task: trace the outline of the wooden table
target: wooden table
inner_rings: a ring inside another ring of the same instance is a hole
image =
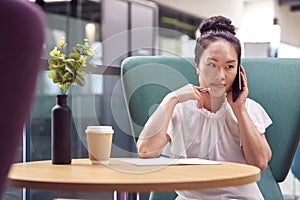
[[[117,191],[136,192],[161,191],[187,190],[213,188],[231,186],[236,186],[258,181],[260,178],[260,170],[256,167],[248,165],[235,163],[226,162],[216,165],[182,165],[160,166],[136,166],[120,161],[120,159],[111,159],[109,166],[101,165],[91,165],[88,159],[73,159],[71,165],[52,165],[51,161],[39,161],[13,164],[8,176],[8,182],[10,186],[27,188],[32,189],[60,190],[69,191],[109,192]]]

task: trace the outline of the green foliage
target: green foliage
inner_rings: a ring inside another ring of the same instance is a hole
[[[85,86],[85,71],[82,69],[87,66],[88,61],[92,58],[92,50],[90,49],[88,40],[84,38],[84,44],[78,44],[73,48],[73,52],[69,54],[64,54],[63,51],[67,45],[64,38],[54,47],[54,49],[48,54],[52,57],[48,60],[49,68],[48,77],[52,79],[55,84],[58,84],[59,87],[62,88],[64,94],[66,94],[70,86],[74,84],[81,86]]]

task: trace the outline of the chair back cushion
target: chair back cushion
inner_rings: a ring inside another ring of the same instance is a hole
[[[121,75],[122,73],[122,83],[128,110],[130,115],[130,120],[133,133],[136,138],[138,136],[149,117],[167,93],[185,85],[189,83],[198,84],[198,81],[193,61],[190,59],[179,57],[143,56],[141,57],[135,57],[127,58],[122,64]]]
[[[300,83],[299,79],[300,71],[300,59],[267,58],[249,58],[242,60],[242,65],[245,67],[247,75],[249,91],[249,97],[261,104],[274,122],[266,131],[266,136],[272,150],[272,157],[269,166],[276,181],[281,182],[285,179],[289,171],[297,146],[299,142],[300,128]]]

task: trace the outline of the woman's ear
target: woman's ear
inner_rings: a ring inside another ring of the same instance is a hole
[[[196,64],[196,72],[198,76],[200,72],[199,69],[199,64]]]

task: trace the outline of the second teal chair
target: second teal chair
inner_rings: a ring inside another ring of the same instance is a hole
[[[295,177],[300,181],[300,144],[297,149],[296,154],[293,161],[292,165],[291,170]]]
[[[249,89],[250,90],[249,97],[260,103],[266,110],[274,122],[267,130],[266,135],[268,141],[271,147],[273,155],[266,170],[261,173],[261,179],[258,184],[262,193],[266,200],[278,200],[283,199],[281,191],[278,183],[284,181],[289,171],[299,141],[300,127],[300,83],[299,79],[300,71],[300,59],[259,58],[250,58],[246,59],[242,59],[242,64],[245,68],[247,73]],[[194,62],[192,58],[171,57],[157,56],[151,57],[135,57],[127,58],[122,64],[121,77],[131,125],[134,136],[137,138],[148,118],[167,93],[189,83],[198,84],[197,76],[195,70]],[[176,198],[176,192],[151,192],[150,199],[166,200]]]

